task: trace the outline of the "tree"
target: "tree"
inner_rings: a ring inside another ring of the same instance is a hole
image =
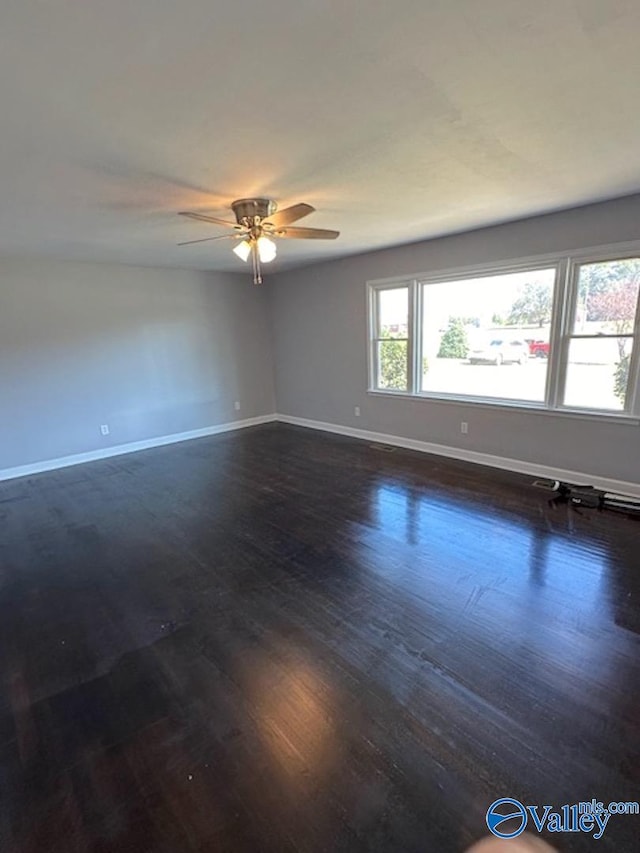
[[[624,406],[628,384],[630,360],[630,353],[625,352],[621,357],[615,368],[614,375],[614,393],[621,401]]]
[[[468,354],[469,348],[466,331],[463,322],[462,318],[450,317],[447,329],[443,334],[440,343],[440,347],[437,356],[439,358],[466,358]]]
[[[621,337],[629,334],[633,331],[640,279],[640,268],[637,273],[591,295],[587,304],[587,313],[590,318],[603,324],[608,333],[618,335],[616,339],[619,357],[614,373],[614,394],[624,403],[627,389],[630,363],[629,337]]]
[[[612,286],[629,281],[637,282],[640,275],[640,260],[636,258],[618,260],[580,265],[578,293],[578,311],[586,320],[593,321],[600,319],[597,315],[597,302],[593,302],[594,298],[606,293]]]
[[[547,284],[537,283],[527,283],[518,299],[512,305],[508,320],[509,324],[537,324],[540,328],[551,321],[552,307],[552,290]]]
[[[379,387],[397,390],[407,390],[407,344],[406,340],[394,338],[387,330],[383,330],[382,335],[383,341],[379,346]]]
[[[588,316],[594,321],[604,322],[608,328],[608,332],[619,335],[629,334],[633,330],[638,292],[639,273],[638,282],[631,279],[617,283],[607,289],[592,295],[588,304]]]
[[[479,329],[481,325],[481,321],[479,317],[471,316],[466,317],[461,317],[459,318],[462,324],[466,327],[471,326]]]

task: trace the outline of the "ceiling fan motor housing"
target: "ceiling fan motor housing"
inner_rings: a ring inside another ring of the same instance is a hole
[[[265,198],[257,198],[253,199],[241,199],[234,201],[231,205],[239,225],[254,224],[254,217],[259,217],[260,222],[266,219],[272,214],[276,212],[277,206],[273,200]]]

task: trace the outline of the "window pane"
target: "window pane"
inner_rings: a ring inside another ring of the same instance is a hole
[[[633,338],[585,338],[574,339],[570,342],[564,403],[568,406],[580,408],[615,410],[624,410],[628,378],[629,366],[633,342]]]
[[[408,345],[406,340],[391,339],[378,341],[378,368],[377,387],[382,389],[407,390],[408,386]]]
[[[573,334],[628,334],[633,331],[640,281],[640,258],[633,258],[613,261],[584,264],[579,267],[578,294],[573,327]]]
[[[409,290],[407,286],[402,288],[384,289],[377,291],[378,305],[378,328],[376,337],[383,338],[408,338],[408,318]]]
[[[545,399],[555,268],[423,285],[423,340],[422,390],[428,392],[541,402]]]

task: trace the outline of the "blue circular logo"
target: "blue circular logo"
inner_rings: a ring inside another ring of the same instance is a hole
[[[510,798],[502,798],[493,802],[487,810],[486,818],[486,822],[489,829],[493,834],[500,838],[505,839],[513,838],[520,835],[524,830],[527,824],[527,813],[525,807],[517,800]],[[508,831],[502,831],[498,827],[508,821],[515,821],[515,829]],[[504,808],[506,806],[512,807],[508,809]]]

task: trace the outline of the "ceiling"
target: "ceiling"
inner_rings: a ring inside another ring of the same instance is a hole
[[[253,194],[274,197],[281,207],[304,200],[318,209],[300,225],[341,230],[337,242],[282,241],[274,268],[282,268],[463,230],[640,190],[640,50],[640,4],[633,0],[410,0],[233,0],[3,0],[0,24],[0,252],[150,265],[243,271],[226,241],[178,248],[176,242],[223,233],[214,226],[181,219],[175,212],[188,208],[228,217],[230,201]]]

